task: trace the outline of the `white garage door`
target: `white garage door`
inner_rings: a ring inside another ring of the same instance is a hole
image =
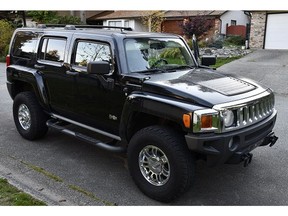
[[[269,14],[267,18],[266,34],[265,41],[265,49],[288,49],[288,13],[285,13],[281,14]]]

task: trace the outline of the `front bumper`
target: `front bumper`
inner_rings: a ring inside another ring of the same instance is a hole
[[[235,131],[227,133],[219,134],[189,134],[185,136],[186,142],[189,149],[194,152],[206,155],[207,161],[208,166],[213,166],[225,163],[231,163],[235,164],[239,163],[244,160],[242,156],[250,152],[254,149],[259,146],[264,146],[269,144],[274,141],[271,137],[273,128],[275,124],[277,115],[277,111],[275,109],[272,114],[267,118],[260,122],[254,125]]]

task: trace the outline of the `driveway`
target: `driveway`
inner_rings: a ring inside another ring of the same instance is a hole
[[[288,94],[288,50],[257,50],[246,56],[245,57],[227,64],[219,68],[219,72],[220,71],[226,74],[230,74],[250,78],[263,84],[273,89],[277,94],[284,95]]]
[[[14,184],[37,197],[46,201],[50,205],[104,205],[108,204],[127,205],[164,205],[148,198],[141,193],[134,184],[129,175],[125,158],[121,155],[112,154],[93,147],[87,144],[54,131],[49,131],[45,138],[34,142],[25,141],[17,132],[14,125],[12,115],[12,101],[9,97],[6,89],[5,64],[0,64],[0,122],[0,177],[4,177]],[[225,165],[215,168],[208,168],[204,162],[198,161],[196,167],[196,176],[193,187],[179,199],[169,205],[184,205],[188,206],[217,205],[288,205],[288,174],[287,170],[288,154],[287,112],[288,102],[287,94],[288,72],[287,62],[288,54],[283,51],[274,51],[258,50],[243,58],[223,66],[218,70],[224,73],[248,77],[262,82],[276,91],[276,107],[278,111],[278,118],[275,128],[276,135],[279,136],[279,140],[273,148],[268,147],[258,148],[253,152],[254,156],[252,164],[246,168],[241,165]]]

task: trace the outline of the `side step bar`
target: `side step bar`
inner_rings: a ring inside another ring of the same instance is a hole
[[[51,119],[46,122],[46,124],[47,126],[63,133],[74,137],[80,140],[84,141],[93,145],[99,148],[112,152],[121,153],[126,152],[127,149],[125,147],[117,146],[113,146],[96,139],[83,134],[78,132],[75,132],[64,127],[60,125],[62,123],[54,119]]]

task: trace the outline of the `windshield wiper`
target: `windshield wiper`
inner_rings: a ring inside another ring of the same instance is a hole
[[[186,68],[191,69],[196,68],[194,67],[189,65],[181,65],[173,67],[172,67],[167,70],[171,70],[184,69],[188,69]]]
[[[152,68],[150,69],[149,69],[141,71],[137,71],[137,73],[154,74],[152,73],[163,73],[168,72],[166,70],[158,68]]]

